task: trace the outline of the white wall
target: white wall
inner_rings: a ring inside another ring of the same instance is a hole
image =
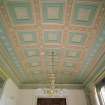
[[[80,89],[72,89],[68,90],[66,89],[61,90],[63,91],[57,90],[60,92],[56,95],[52,97],[59,97],[66,98],[67,102],[67,105],[87,105],[86,102],[84,91]],[[20,90],[20,94],[21,98],[20,96],[18,105],[37,105],[37,98],[39,97],[43,98],[41,97],[50,97],[48,95],[43,93],[42,89],[38,89],[34,90],[32,89],[33,90],[29,89],[22,89],[24,90]]]
[[[0,105],[17,105],[17,103],[18,95],[19,91],[15,84],[14,84],[12,80],[8,79],[6,82],[5,86],[4,87],[2,95],[0,99]]]
[[[2,96],[0,100],[0,105],[37,105],[36,102],[37,104],[37,99],[38,97],[42,98],[43,97],[47,97],[47,98],[49,97],[47,93],[46,95],[42,89],[18,89],[14,83],[9,79],[6,83],[4,89]],[[57,94],[54,96],[52,97],[66,98],[67,102],[67,105],[86,105],[86,101],[84,91],[81,89],[72,89],[66,90],[68,89],[59,90],[58,88],[58,94]]]

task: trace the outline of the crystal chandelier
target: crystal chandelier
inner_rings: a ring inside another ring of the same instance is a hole
[[[54,96],[52,95],[56,94],[57,90],[56,92],[55,85],[55,74],[49,74],[50,85],[48,91],[47,89],[47,94],[51,96]]]
[[[53,65],[54,67],[54,52],[52,50],[52,56],[51,54],[52,58],[52,68],[51,73],[48,74],[48,77],[50,85],[48,89],[45,91],[44,92],[50,96],[52,96],[56,94],[57,93],[57,89],[55,89],[55,85],[56,75],[55,76]]]

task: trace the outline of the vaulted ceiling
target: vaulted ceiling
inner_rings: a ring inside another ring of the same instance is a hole
[[[56,84],[65,85],[69,86],[71,84],[79,85],[80,86],[85,83],[89,82],[92,77],[102,71],[101,68],[104,64],[105,58],[105,18],[105,0],[0,0],[0,65],[1,69],[15,81],[19,86],[24,88],[28,87],[41,86],[49,83],[48,75],[53,72],[56,76]],[[53,71],[52,70],[52,58],[51,54],[53,50],[54,54],[54,58]]]

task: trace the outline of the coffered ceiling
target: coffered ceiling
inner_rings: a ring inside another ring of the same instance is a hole
[[[0,0],[0,66],[4,72],[8,74],[22,89],[27,87],[31,88],[36,86],[36,87],[48,84],[49,82],[48,75],[53,72],[56,76],[56,84],[64,85],[68,85],[72,84],[76,85],[78,84],[79,86],[86,83],[90,81],[90,80],[94,75],[98,75],[101,72],[105,70],[100,68],[104,65],[105,57],[105,23],[105,0]],[[52,58],[51,54],[53,50],[54,54],[54,58],[53,71],[52,70]]]

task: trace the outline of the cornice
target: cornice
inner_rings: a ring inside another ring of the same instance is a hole
[[[19,88],[22,89],[36,89],[41,87],[42,88],[48,88],[49,86],[49,84],[32,84],[34,83],[30,84],[22,84],[24,83],[20,84]],[[82,84],[55,84],[55,87],[57,88],[64,89],[62,88],[71,89],[83,89],[84,88]]]

